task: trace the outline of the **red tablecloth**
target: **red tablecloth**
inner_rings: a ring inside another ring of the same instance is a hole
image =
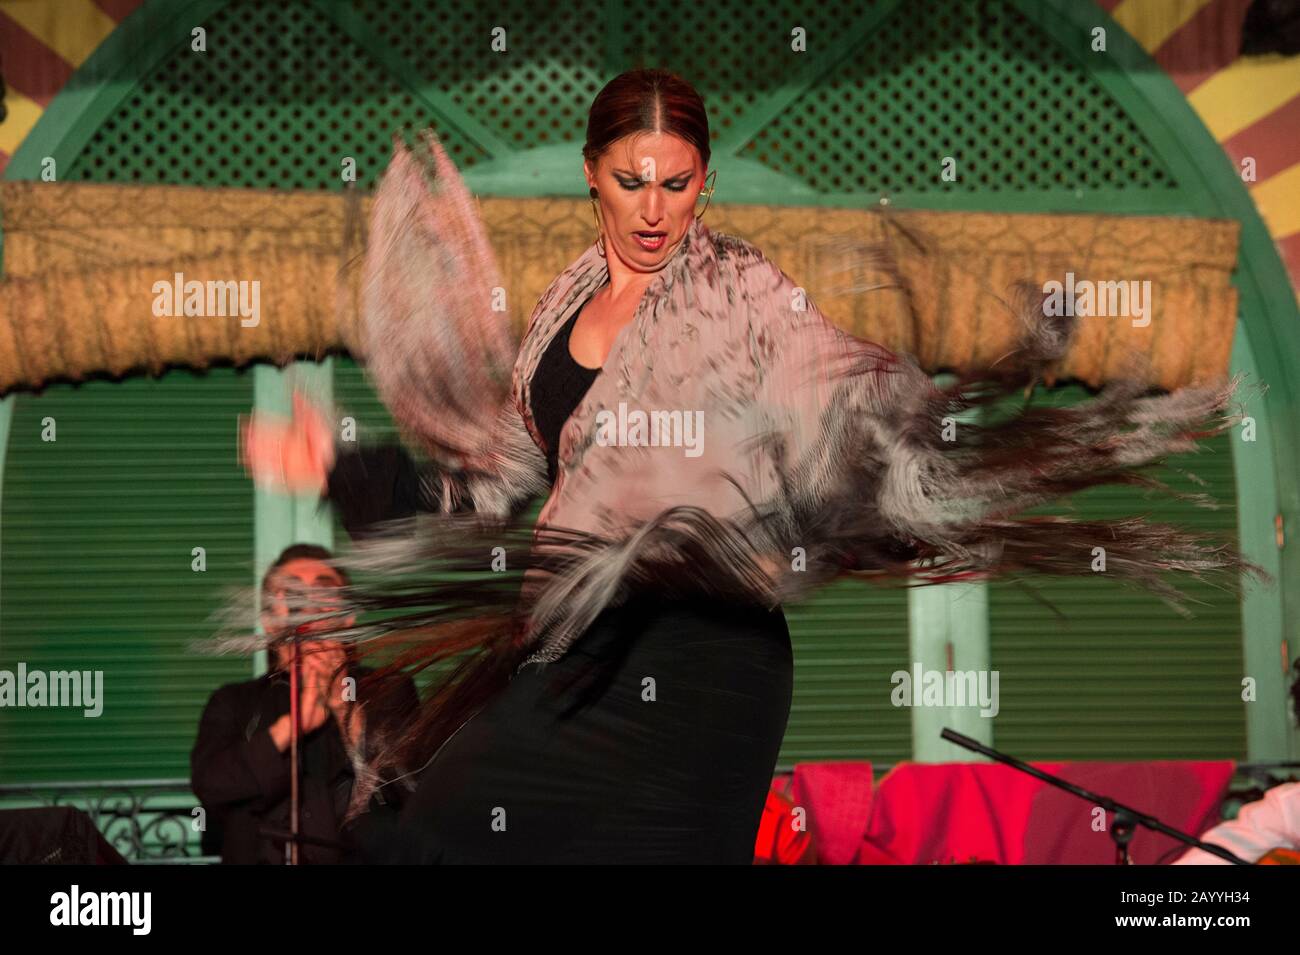
[[[792,793],[796,805],[806,807],[819,861],[830,864],[919,864],[981,861],[1008,864],[1111,864],[1115,851],[1107,829],[1112,817],[1079,798],[999,763],[897,765],[872,793],[870,763],[828,763],[796,766]],[[1198,835],[1219,821],[1219,808],[1236,764],[1226,761],[1191,761],[1034,763],[1039,768],[1155,816],[1170,825]],[[1151,864],[1176,858],[1176,840],[1139,829],[1130,846],[1134,863]]]

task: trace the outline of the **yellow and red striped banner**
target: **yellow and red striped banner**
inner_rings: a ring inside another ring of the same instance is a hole
[[[1300,56],[1269,55],[1241,57],[1242,25],[1251,0],[1097,0],[1167,72],[1240,173],[1251,165],[1254,179],[1245,183],[1289,272],[1293,288],[1300,288]]]
[[[141,0],[0,0],[0,59],[6,86],[5,104],[9,113],[0,127],[0,173],[51,102],[76,70],[123,19],[141,5]]]

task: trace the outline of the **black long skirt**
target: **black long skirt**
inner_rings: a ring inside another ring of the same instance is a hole
[[[602,614],[559,661],[523,667],[506,688],[450,737],[423,774],[391,837],[388,862],[469,864],[752,863],[757,830],[789,715],[793,667],[789,633],[782,611],[697,600],[666,604],[642,595]]]

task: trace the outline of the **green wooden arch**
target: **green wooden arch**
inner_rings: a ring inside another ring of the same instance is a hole
[[[717,141],[714,164],[730,201],[864,206],[885,200],[902,207],[1031,211],[1096,211],[1229,217],[1242,223],[1242,254],[1237,280],[1243,309],[1233,353],[1233,370],[1267,384],[1268,392],[1247,402],[1247,410],[1259,421],[1259,441],[1234,455],[1239,493],[1239,526],[1243,550],[1280,580],[1275,591],[1252,591],[1244,602],[1247,671],[1259,680],[1261,698],[1282,696],[1285,685],[1278,655],[1287,622],[1300,612],[1300,557],[1276,547],[1273,518],[1300,514],[1300,404],[1293,381],[1300,370],[1300,314],[1285,270],[1264,225],[1235,169],[1169,78],[1122,28],[1097,6],[1061,0],[1007,0],[1104,89],[1141,130],[1180,184],[1177,189],[1157,192],[1116,189],[1000,196],[898,192],[885,196],[836,196],[739,155],[763,124],[854,54],[860,42],[901,7],[901,0],[885,0],[854,22],[794,80],[771,93]],[[43,157],[54,157],[61,168],[71,164],[105,121],[131,93],[136,82],[188,41],[191,28],[228,5],[229,0],[148,0],[100,46],[48,108],[11,161],[5,175],[11,179],[37,178]],[[317,12],[337,25],[429,109],[491,157],[465,171],[466,181],[476,192],[501,195],[582,194],[583,184],[571,143],[520,150],[449,97],[434,90],[349,6],[311,0]],[[1279,758],[1300,753],[1300,735],[1289,728],[1285,713],[1249,710],[1251,756]],[[1108,28],[1108,52],[1091,53],[1089,32],[1098,25]],[[607,30],[622,29],[622,6],[613,0],[604,4]],[[608,43],[604,66],[609,75],[625,67],[621,53]],[[0,402],[0,463],[13,401]]]

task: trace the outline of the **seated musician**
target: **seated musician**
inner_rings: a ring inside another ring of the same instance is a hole
[[[1300,781],[1279,785],[1267,791],[1263,798],[1243,806],[1235,819],[1221,823],[1200,836],[1202,841],[1221,846],[1248,862],[1256,862],[1272,850],[1300,851]],[[1233,864],[1227,860],[1194,847],[1177,859],[1174,864]],[[1300,678],[1292,686],[1293,704],[1300,720]],[[1295,666],[1300,671],[1300,659]]]

